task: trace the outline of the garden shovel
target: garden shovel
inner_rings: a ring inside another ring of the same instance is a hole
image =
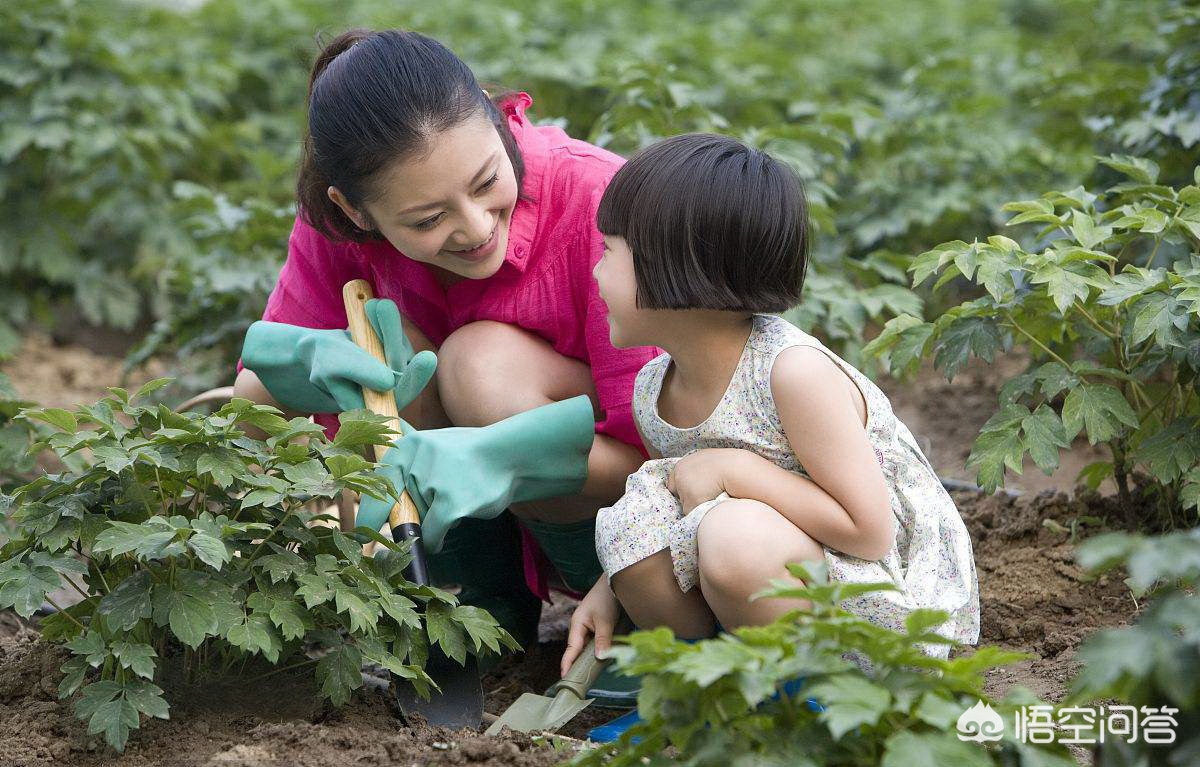
[[[556,731],[594,701],[585,695],[608,661],[597,660],[594,654],[594,641],[589,641],[566,675],[549,689],[546,695],[524,692],[486,731],[486,735],[498,735],[505,726],[518,732]]]
[[[482,725],[483,693],[476,658],[468,652],[465,664],[460,664],[448,656],[431,640],[425,670],[440,690],[432,690],[430,700],[423,699],[409,681],[392,676],[392,684],[401,711],[404,715],[417,714],[432,724],[445,727],[478,729]],[[419,512],[405,489],[389,513],[389,520],[393,541],[411,540],[412,561],[405,573],[407,578],[418,585],[429,585],[426,557],[422,541]],[[374,296],[371,285],[364,280],[354,280],[344,285],[343,296],[350,333],[353,340],[377,359],[386,362],[383,347],[365,313],[365,303]],[[399,416],[393,392],[377,392],[364,387],[363,392],[366,407],[372,412],[393,419],[395,427],[399,430]],[[388,445],[376,445],[376,460],[382,460]]]

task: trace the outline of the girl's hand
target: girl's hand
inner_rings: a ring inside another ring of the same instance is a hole
[[[689,454],[676,463],[667,480],[667,489],[680,499],[684,514],[688,513],[697,506],[715,498],[723,492],[728,492],[727,478],[747,470],[750,459],[758,457],[746,450],[731,448],[714,448],[699,450]]]
[[[571,617],[567,645],[560,664],[560,676],[565,676],[586,645],[589,636],[595,635],[595,656],[601,659],[611,646],[612,638],[621,611],[620,604],[610,588],[607,576],[602,576],[579,604]]]

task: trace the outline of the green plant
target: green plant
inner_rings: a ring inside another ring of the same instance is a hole
[[[970,765],[1034,765],[1064,767],[1073,764],[1061,747],[1043,748],[1019,742],[1009,730],[994,749],[958,739],[955,725],[964,711],[983,700],[1002,715],[1031,700],[1023,690],[998,703],[983,695],[983,672],[1026,657],[990,646],[947,661],[923,653],[921,645],[948,643],[932,630],[946,619],[941,611],[923,610],[910,614],[903,632],[892,631],[846,612],[838,604],[866,592],[891,588],[890,584],[851,584],[829,581],[823,565],[789,565],[789,572],[805,581],[802,587],[781,580],[758,596],[808,599],[811,608],[793,611],[766,626],[744,627],[710,640],[693,643],[679,641],[665,628],[632,634],[612,651],[621,670],[644,675],[637,708],[644,721],[630,729],[613,748],[597,748],[574,759],[573,766],[686,764],[690,766],[756,764],[794,767],[939,764]],[[855,656],[869,671],[848,659]]]
[[[1102,162],[1131,179],[1097,194],[1078,188],[1004,206],[1017,214],[1009,223],[1041,225],[1028,249],[1004,236],[992,236],[985,242],[950,241],[918,256],[909,268],[915,286],[936,275],[935,290],[963,278],[984,289],[980,297],[951,308],[931,323],[906,314],[889,321],[865,351],[881,356],[894,374],[912,373],[927,356],[951,378],[973,354],[991,363],[997,354],[1016,348],[1029,353],[1030,367],[1001,386],[998,411],[983,427],[967,464],[978,469],[979,483],[990,491],[1001,485],[1006,469],[1020,473],[1026,453],[1047,474],[1059,466],[1059,455],[1079,434],[1108,447],[1112,459],[1085,467],[1080,477],[1093,487],[1112,476],[1129,520],[1134,521],[1133,472],[1145,472],[1152,480],[1159,518],[1140,520],[1147,525],[1174,525],[1181,509],[1200,507],[1200,400],[1194,387],[1200,360],[1200,170],[1195,174],[1198,184],[1175,188],[1156,184],[1157,165],[1139,158],[1112,156]]]
[[[43,637],[64,642],[71,652],[59,690],[62,697],[81,691],[74,711],[119,751],[142,715],[165,717],[169,708],[156,682],[163,662],[180,663],[188,677],[218,672],[259,657],[276,666],[312,665],[323,695],[340,705],[362,684],[360,666],[369,660],[427,690],[430,680],[422,670],[431,640],[455,659],[517,645],[484,610],[458,605],[452,594],[406,581],[407,550],[362,527],[355,531],[383,546],[375,557],[363,557],[361,543],[332,526],[309,524],[329,518],[309,509],[312,499],[331,498],[344,489],[380,494],[395,492],[360,453],[365,446],[384,443],[391,432],[382,418],[360,410],[342,415],[338,436],[331,442],[307,419],[284,420],[275,409],[237,398],[210,416],[176,413],[162,405],[140,405],[137,400],[168,382],[161,378],[142,387],[133,397],[119,388],[95,404],[77,408],[24,410],[19,419],[50,423],[57,430],[39,445],[65,457],[86,450],[94,460],[77,471],[39,477],[4,498],[14,525],[13,537],[0,550],[0,604],[28,617],[64,582],[83,598],[43,621]],[[246,436],[241,425],[255,426],[269,436],[263,441]]]
[[[1175,709],[1175,744],[1153,746],[1143,738],[1133,742],[1110,738],[1097,748],[1099,767],[1195,765],[1200,759],[1200,600],[1195,593],[1200,581],[1200,528],[1157,537],[1114,533],[1094,537],[1080,547],[1077,560],[1095,575],[1120,567],[1128,573],[1128,584],[1136,596],[1150,599],[1132,626],[1102,631],[1089,638],[1078,651],[1082,667],[1072,683],[1071,704],[1113,700],[1129,706]]]

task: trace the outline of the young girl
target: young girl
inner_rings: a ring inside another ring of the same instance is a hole
[[[601,200],[597,215],[606,250],[594,273],[607,308],[611,340],[616,347],[655,345],[667,351],[641,369],[634,386],[634,417],[652,458],[629,478],[623,498],[597,515],[596,545],[605,573],[572,617],[564,673],[592,633],[598,654],[607,648],[621,606],[639,628],[670,627],[681,638],[709,637],[716,628],[767,623],[796,605],[789,600],[750,599],[773,579],[785,577],[787,562],[823,560],[835,581],[892,582],[898,591],[870,593],[843,606],[884,626],[900,628],[906,615],[916,608],[939,608],[950,614],[939,633],[962,642],[977,642],[979,626],[977,583],[970,542],[959,513],[911,435],[874,383],[807,334],[771,314],[792,307],[799,300],[807,252],[805,204],[799,178],[782,164],[727,137],[694,134],[667,139],[641,152],[617,173]],[[938,644],[928,650],[944,656],[947,647]]]

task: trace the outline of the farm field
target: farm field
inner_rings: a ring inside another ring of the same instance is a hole
[[[1146,767],[1200,765],[1200,58],[1200,9],[1185,0],[859,0],[836,4],[815,0],[481,0],[433,4],[299,0],[164,2],[147,0],[9,0],[0,14],[0,765],[482,765],[604,767],[659,765]],[[354,410],[331,440],[310,422],[241,400],[174,413],[182,401],[233,382],[248,327],[260,317],[289,249],[305,129],[309,68],[325,40],[354,27],[415,30],[445,43],[492,93],[528,92],[530,120],[626,157],[680,132],[725,133],[786,163],[803,181],[813,239],[801,303],[781,315],[866,373],[884,392],[953,498],[970,536],[979,583],[980,641],[941,660],[922,653],[945,615],[916,612],[900,634],[845,612],[859,587],[795,569],[804,584],[772,588],[809,606],[774,622],[690,644],[664,630],[635,632],[617,652],[618,664],[643,676],[636,738],[600,748],[586,736],[620,712],[589,707],[553,735],[491,737],[404,720],[380,685],[360,684],[360,670],[423,682],[430,649],[480,661],[488,715],[554,683],[576,601],[556,591],[526,652],[494,657],[515,644],[489,613],[408,578],[409,550],[379,537],[372,557],[327,512],[339,494],[386,490],[373,450],[391,441],[382,418]],[[1142,727],[1098,737],[1123,709]],[[1041,741],[1020,729],[1033,709],[1045,713]]]

